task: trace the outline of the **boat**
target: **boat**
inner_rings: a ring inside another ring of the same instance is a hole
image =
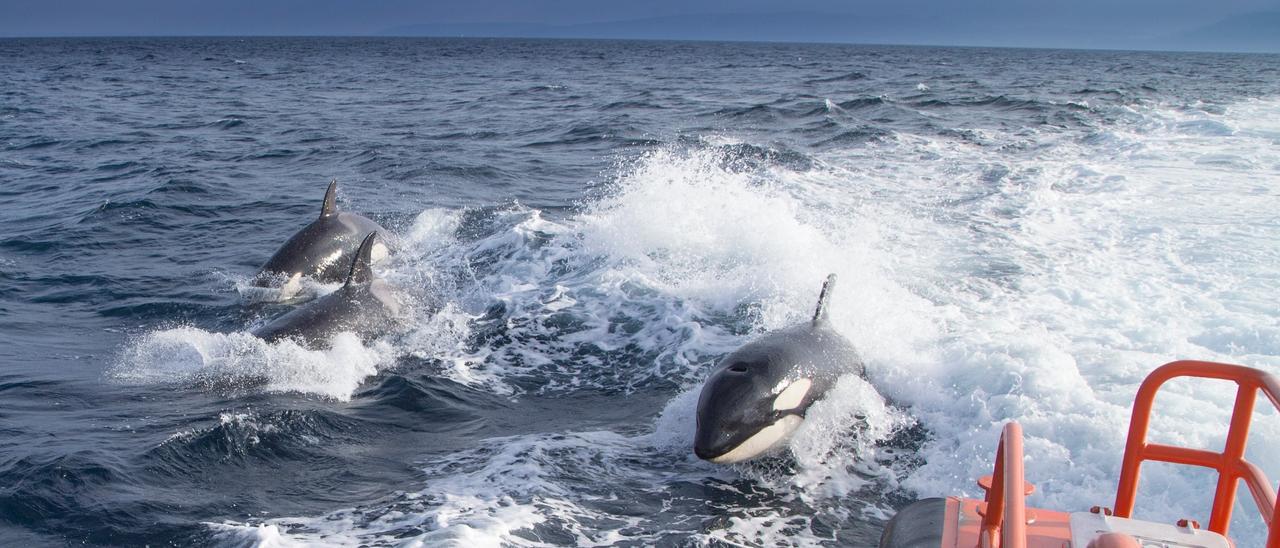
[[[1239,482],[1245,483],[1267,528],[1266,548],[1280,548],[1280,509],[1272,482],[1258,467],[1243,458],[1257,396],[1260,391],[1280,411],[1280,380],[1274,375],[1241,365],[1187,360],[1168,363],[1157,368],[1143,381],[1136,395],[1113,507],[1095,506],[1088,511],[1067,512],[1027,507],[1025,499],[1035,488],[1024,480],[1022,429],[1015,420],[1004,424],[992,474],[977,480],[985,495],[982,500],[954,496],[919,500],[900,510],[885,526],[879,548],[1229,548],[1239,546],[1228,534]],[[1178,378],[1216,379],[1236,382],[1238,386],[1224,449],[1220,452],[1147,442],[1147,433],[1156,394],[1165,382]],[[1209,468],[1217,471],[1216,488],[1207,528],[1202,528],[1199,521],[1185,518],[1173,523],[1156,523],[1133,518],[1142,463],[1160,462]]]

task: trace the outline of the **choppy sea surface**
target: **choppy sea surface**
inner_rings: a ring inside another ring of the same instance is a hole
[[[1133,394],[1146,372],[1176,358],[1228,361],[1280,373],[1280,56],[776,44],[445,39],[0,39],[0,545],[872,546],[892,511],[919,497],[979,493],[972,478],[989,473],[1001,424],[1014,418],[1024,425],[1031,504],[1077,510],[1111,503]],[[718,358],[762,332],[805,319],[828,272],[841,276],[829,313],[866,360],[867,378],[842,379],[780,456],[730,468],[698,461],[690,449],[699,384]],[[345,333],[320,350],[257,340],[246,332],[291,307],[246,300],[245,282],[282,242],[314,217],[328,181],[338,179],[340,208],[371,216],[396,234],[400,250],[377,270],[417,305],[405,331],[364,343]],[[1233,387],[1210,382],[1174,384],[1158,402],[1155,438],[1209,449],[1221,445]],[[1207,519],[1213,479],[1206,473],[1158,465],[1144,468],[1139,517]],[[1280,417],[1262,404],[1247,454],[1273,477],[1280,476]],[[1232,527],[1244,547],[1262,545],[1262,522],[1246,500]]]

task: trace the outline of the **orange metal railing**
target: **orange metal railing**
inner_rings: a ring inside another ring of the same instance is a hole
[[[979,484],[987,490],[980,539],[981,548],[1026,548],[1026,514],[1025,499],[1027,488],[1025,483],[1021,426],[1012,421],[1004,425],[997,452],[994,472],[990,479],[990,486]]]
[[[1269,529],[1266,548],[1280,548],[1280,508],[1276,504],[1276,493],[1270,481],[1261,470],[1243,458],[1257,393],[1260,389],[1280,410],[1280,382],[1276,376],[1244,366],[1200,361],[1175,361],[1157,368],[1143,382],[1136,397],[1117,492],[1114,514],[1121,517],[1131,517],[1135,502],[1140,466],[1145,460],[1200,466],[1214,469],[1219,472],[1208,530],[1227,536],[1239,481],[1245,482]],[[1152,408],[1157,391],[1167,381],[1179,377],[1194,377],[1227,380],[1237,383],[1238,389],[1224,450],[1220,453],[1146,442],[1146,437]]]
[[[1256,466],[1243,459],[1256,397],[1260,389],[1280,411],[1280,381],[1276,376],[1244,366],[1200,361],[1175,361],[1159,367],[1145,379],[1136,396],[1116,498],[1114,516],[1130,518],[1134,507],[1140,466],[1146,460],[1207,467],[1219,472],[1208,530],[1227,536],[1239,481],[1245,482],[1269,530],[1266,548],[1280,548],[1280,507],[1276,503],[1276,493],[1266,475]],[[1179,377],[1194,377],[1227,380],[1237,383],[1238,389],[1224,450],[1220,453],[1145,442],[1156,392],[1166,381]],[[979,542],[982,548],[1025,548],[1027,542],[1025,497],[1031,490],[1024,478],[1022,431],[1018,423],[1012,421],[1003,426],[993,476],[981,479],[979,485],[986,489],[985,503],[980,510],[983,517]]]

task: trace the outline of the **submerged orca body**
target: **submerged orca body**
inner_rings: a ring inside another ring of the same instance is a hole
[[[346,331],[352,332],[364,339],[374,338],[392,328],[400,312],[400,304],[392,290],[384,280],[374,277],[372,270],[372,250],[377,244],[377,232],[369,234],[360,245],[350,265],[343,287],[327,295],[282,315],[253,331],[254,335],[270,342],[288,338],[296,340],[310,347],[318,347],[335,333]]]
[[[713,370],[702,389],[697,406],[697,426],[693,451],[700,458],[717,463],[737,463],[757,457],[780,445],[798,428],[810,406],[824,395],[840,376],[851,373],[863,375],[864,366],[850,342],[830,327],[825,308],[836,278],[832,273],[823,286],[814,318],[810,321],[763,335],[724,357]]]
[[[361,215],[336,211],[336,180],[330,183],[324,198],[320,216],[288,239],[263,266],[254,278],[253,285],[259,287],[280,287],[279,300],[287,300],[299,292],[301,277],[308,277],[320,282],[331,283],[344,280],[353,255],[359,246],[363,237],[372,232],[387,233],[384,229],[375,222]],[[386,256],[388,252],[386,245],[379,242],[372,251],[372,257],[375,262]]]

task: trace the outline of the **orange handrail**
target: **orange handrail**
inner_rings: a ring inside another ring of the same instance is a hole
[[[1243,458],[1257,393],[1260,389],[1280,410],[1280,381],[1276,376],[1244,366],[1200,361],[1175,361],[1157,368],[1142,383],[1136,397],[1117,491],[1114,515],[1121,517],[1131,517],[1135,502],[1140,465],[1145,460],[1200,466],[1217,470],[1218,478],[1208,530],[1227,535],[1239,480],[1245,482],[1269,530],[1266,548],[1280,548],[1280,506],[1276,506],[1276,493],[1270,481],[1261,470]],[[1220,453],[1146,442],[1146,437],[1156,392],[1166,381],[1180,377],[1195,377],[1227,380],[1237,382],[1238,388],[1224,450]]]
[[[1012,421],[1004,425],[996,457],[995,467],[990,487],[987,491],[980,540],[981,548],[1026,548],[1026,522],[1024,470],[1021,426]]]

